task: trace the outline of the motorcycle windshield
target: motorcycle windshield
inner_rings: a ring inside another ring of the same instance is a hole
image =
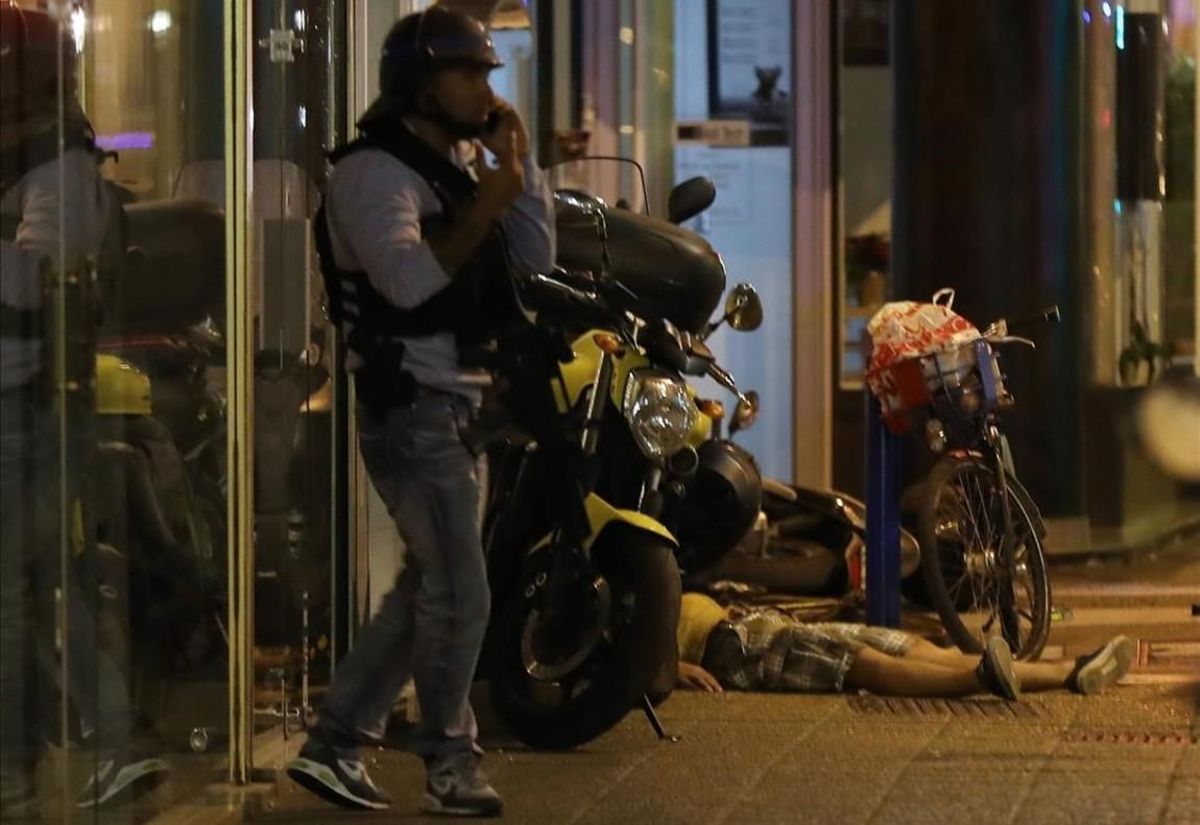
[[[555,186],[558,264],[565,269],[599,274],[603,268],[622,285],[628,309],[647,320],[662,318],[689,332],[700,333],[711,318],[726,288],[725,271],[719,255],[700,234],[638,211],[636,204],[645,200],[640,195],[631,201],[630,187],[622,187],[613,171],[629,167],[637,175],[636,167],[629,163],[588,159],[561,165],[552,169],[552,183],[572,182],[571,186]],[[595,190],[608,191],[611,202]],[[617,203],[630,204],[626,209]]]
[[[618,158],[587,158],[557,163],[547,170],[551,186],[555,191],[570,190],[581,192],[601,201],[608,207],[642,213],[648,211],[642,176],[637,164],[630,160]]]

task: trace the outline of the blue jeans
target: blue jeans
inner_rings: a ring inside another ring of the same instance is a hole
[[[67,699],[85,726],[92,726],[97,759],[121,758],[128,743],[131,714],[126,684],[119,667],[98,650],[95,618],[73,571],[62,571],[60,518],[64,510],[73,511],[91,441],[87,428],[74,421],[68,435],[67,504],[61,499],[58,419],[32,388],[18,388],[0,393],[0,803],[10,802],[31,791],[31,772],[47,738],[49,720],[58,717],[52,701],[55,684],[61,685],[62,670],[55,644],[55,590],[61,587],[67,610],[66,639]]]
[[[415,404],[392,409],[383,421],[362,407],[358,411],[360,446],[367,471],[406,544],[406,562],[393,587],[336,672],[313,735],[335,747],[352,748],[381,736],[391,707],[410,676],[415,682],[422,715],[412,750],[426,759],[476,749],[477,726],[468,698],[487,626],[490,598],[478,514],[480,492],[476,460],[459,437],[473,414],[471,401],[456,395],[421,389]]]

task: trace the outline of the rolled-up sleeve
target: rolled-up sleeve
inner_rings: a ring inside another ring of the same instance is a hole
[[[43,164],[30,171],[5,198],[5,213],[20,215],[14,240],[0,242],[0,299],[7,305],[20,309],[33,309],[41,304],[41,268],[46,264],[63,271],[79,267],[89,255],[95,255],[100,249],[109,204],[92,156],[81,150],[72,150],[63,155],[62,160]]]
[[[509,243],[511,263],[520,273],[550,272],[555,260],[556,239],[552,193],[546,173],[529,157],[524,160],[525,182],[524,190],[502,221]]]
[[[392,304],[402,309],[411,309],[421,305],[450,284],[451,280],[422,236],[420,186],[424,184],[414,171],[380,152],[364,151],[346,158],[339,164],[329,188],[330,207],[327,216],[336,254],[341,249],[354,261],[339,259],[339,266],[365,271],[372,285]]]

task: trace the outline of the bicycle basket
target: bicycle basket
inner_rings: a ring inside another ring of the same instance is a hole
[[[931,406],[941,415],[952,415],[952,420],[963,415],[972,415],[985,407],[987,398],[999,396],[999,372],[990,348],[973,325],[952,310],[954,290],[940,290],[930,303],[900,302],[886,304],[872,319],[868,328],[872,342],[871,364],[867,374],[869,386],[880,402],[885,422],[891,431],[901,434],[909,432]],[[984,360],[992,366],[985,373],[977,368]]]

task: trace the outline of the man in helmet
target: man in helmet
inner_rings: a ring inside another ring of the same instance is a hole
[[[60,443],[59,415],[51,392],[51,307],[44,298],[46,273],[81,273],[103,252],[113,210],[98,165],[92,130],[74,95],[75,44],[57,20],[44,12],[23,10],[10,0],[0,0],[0,820],[14,820],[40,812],[33,775],[53,715],[32,712],[51,692],[33,671],[56,678],[54,590],[67,581],[66,695],[99,758],[79,803],[82,808],[113,802],[167,771],[162,759],[134,758],[130,745],[131,712],[125,679],[116,664],[96,650],[94,617],[74,575],[61,569],[61,514],[72,510],[91,445],[87,403],[73,407],[66,417],[66,443]],[[67,347],[67,362],[86,365],[95,357],[92,349]],[[87,332],[69,328],[52,334],[61,340]],[[60,484],[59,463],[68,469],[65,486]],[[70,306],[75,289],[66,287],[66,300]]]
[[[466,14],[437,6],[397,21],[385,39],[380,71],[381,95],[359,122],[360,138],[333,154],[334,169],[314,228],[333,319],[343,327],[359,405],[356,411],[364,464],[406,543],[406,567],[337,673],[308,742],[288,770],[294,780],[335,803],[362,809],[386,809],[390,799],[373,784],[358,753],[359,745],[382,736],[385,719],[404,683],[414,678],[422,715],[413,750],[425,760],[427,779],[423,807],[431,813],[492,816],[501,814],[501,800],[482,772],[475,720],[467,699],[486,629],[490,601],[478,521],[479,490],[475,460],[460,438],[474,411],[487,378],[475,356],[514,313],[511,275],[548,270],[555,260],[552,202],[546,180],[531,158],[529,137],[520,116],[489,87],[488,74],[500,64],[484,25]]]

